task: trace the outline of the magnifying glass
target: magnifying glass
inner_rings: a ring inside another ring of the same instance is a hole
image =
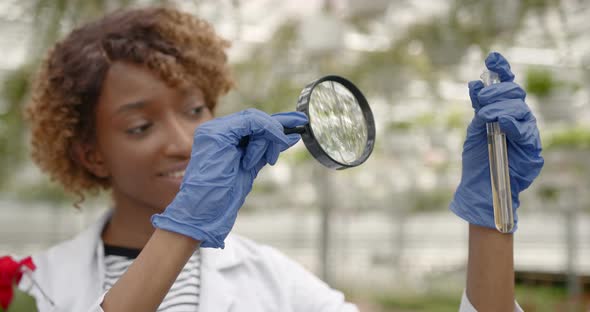
[[[375,125],[373,115],[366,99],[359,89],[350,81],[340,76],[330,75],[316,80],[308,84],[301,92],[297,103],[296,110],[305,113],[309,120],[309,124],[293,128],[285,128],[284,134],[297,133],[301,134],[303,142],[313,157],[326,167],[339,170],[358,166],[366,161],[374,148],[375,140]],[[250,137],[245,137],[240,142],[239,146],[246,146]]]
[[[309,120],[308,124],[303,126],[304,130],[300,132],[305,145],[314,158],[326,167],[334,169],[344,169],[358,166],[366,161],[374,148],[375,140],[375,125],[373,115],[366,99],[359,89],[351,82],[343,77],[331,75],[320,78],[308,84],[301,92],[297,104],[297,110],[306,114]]]

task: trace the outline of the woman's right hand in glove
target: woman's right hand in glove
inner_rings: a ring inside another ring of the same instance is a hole
[[[300,138],[299,134],[283,134],[284,129],[307,124],[307,118],[303,113],[297,112],[280,113],[271,116],[257,109],[250,109],[215,119],[200,125],[195,132],[190,160],[183,179],[179,192],[163,213],[152,216],[152,224],[158,228],[188,236],[201,242],[201,247],[223,248],[225,239],[234,225],[239,209],[243,204],[247,195],[251,190],[253,182],[260,169],[267,164],[275,165],[280,153],[295,144]],[[239,142],[245,135],[251,138],[246,147],[240,147]]]

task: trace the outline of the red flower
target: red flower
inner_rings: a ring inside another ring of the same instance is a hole
[[[8,256],[5,256],[0,258],[0,307],[5,310],[8,308],[13,299],[14,292],[13,288],[14,284],[18,284],[22,278],[24,267],[26,267],[33,272],[36,268],[30,256],[18,262]]]

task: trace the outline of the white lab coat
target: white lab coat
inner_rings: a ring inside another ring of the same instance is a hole
[[[200,312],[252,312],[259,311],[304,312],[359,311],[354,305],[345,302],[344,297],[339,291],[334,290],[299,265],[271,247],[260,245],[237,235],[231,235],[226,239],[225,249],[202,248],[202,274]],[[62,243],[40,254],[32,256],[37,268],[32,275],[39,286],[54,303],[53,307],[26,275],[22,278],[19,288],[28,292],[36,298],[39,312],[85,311],[104,312],[100,306],[103,297],[104,259],[101,233],[111,214],[107,213],[89,228],[71,240]],[[463,294],[460,312],[476,311]]]

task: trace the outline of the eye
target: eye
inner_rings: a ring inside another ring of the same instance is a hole
[[[194,107],[189,110],[189,114],[195,116],[199,116],[203,113],[204,107],[203,105],[199,105],[201,106]]]
[[[150,126],[151,128],[151,124],[148,123],[135,127],[125,130],[127,131],[125,132],[131,135],[137,135],[142,134],[149,129]]]

